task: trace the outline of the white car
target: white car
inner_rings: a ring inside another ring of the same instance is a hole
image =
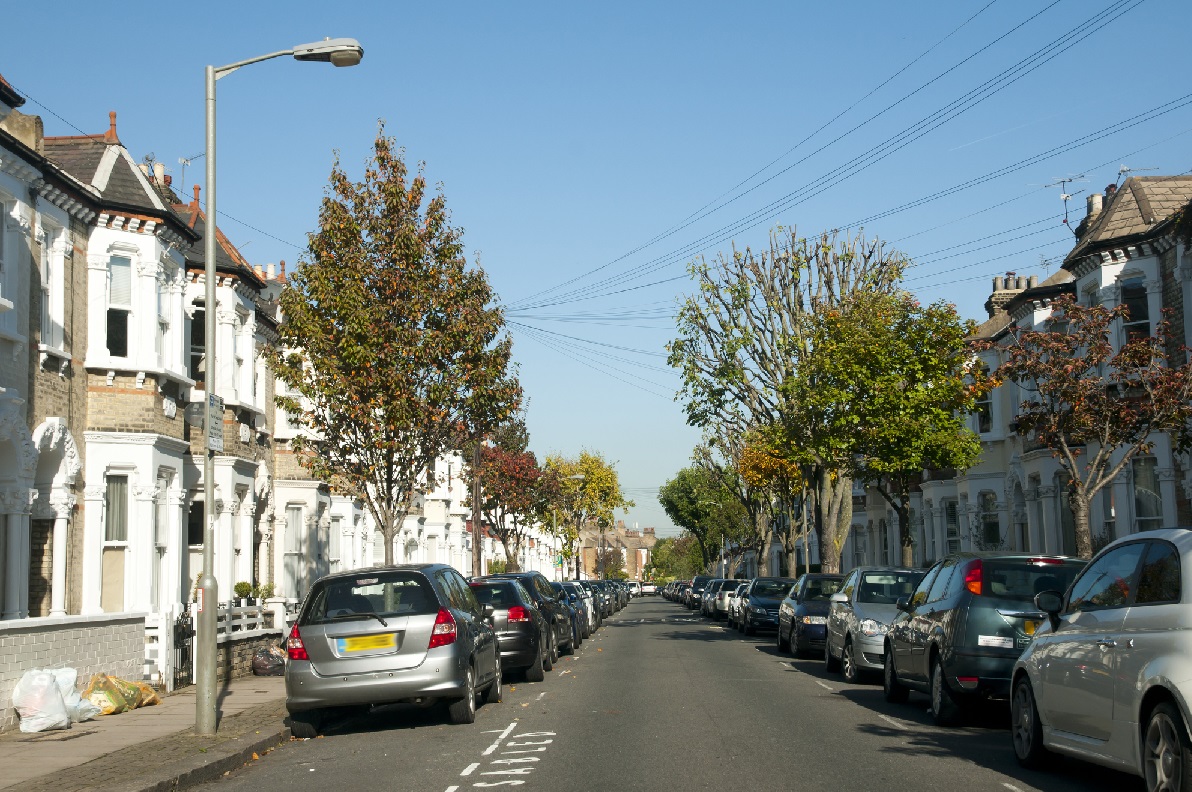
[[[642,595],[642,585],[641,581],[633,580],[627,580],[625,583],[630,597],[637,597]]]
[[[1148,790],[1188,789],[1192,766],[1192,742],[1190,738],[1192,685],[1192,529],[1156,529],[1125,536],[1106,546],[1085,568],[1065,593],[1047,590],[1036,595],[1034,605],[1047,616],[1014,667],[1011,692],[1011,732],[1014,751],[1020,763],[1031,768],[1043,764],[1052,751],[1141,776]]]
[[[641,595],[655,595],[657,591],[655,583],[649,581],[641,583]]]

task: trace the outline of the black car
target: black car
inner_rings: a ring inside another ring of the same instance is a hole
[[[554,667],[547,648],[547,623],[532,597],[518,580],[473,580],[468,585],[478,601],[493,608],[492,623],[496,633],[502,668],[507,671],[522,671],[529,682],[542,681],[545,672]]]
[[[566,603],[569,608],[572,633],[572,645],[574,649],[580,647],[587,631],[587,615],[586,606],[577,594],[559,582],[551,582],[550,585],[562,602]]]
[[[713,576],[697,575],[692,579],[690,587],[684,594],[684,604],[690,609],[694,609],[700,607],[701,600],[703,592],[706,587],[714,578]]]
[[[822,654],[826,636],[826,621],[830,604],[830,597],[842,587],[844,575],[816,574],[803,574],[780,605],[777,635],[777,647],[780,652],[790,650],[797,656],[812,653]]]
[[[573,640],[571,610],[568,602],[560,600],[560,594],[551,587],[550,583],[541,573],[532,571],[502,573],[488,576],[477,580],[498,579],[515,579],[521,582],[547,621],[554,629],[548,635],[548,652],[553,661],[557,661],[559,655],[575,651],[575,645]]]
[[[938,724],[955,722],[965,706],[979,698],[1008,699],[1013,666],[1046,616],[1034,605],[1034,596],[1043,591],[1065,591],[1086,563],[1083,559],[1008,553],[970,552],[949,555],[930,569],[910,596],[897,601],[898,612],[886,635],[884,658],[884,687],[887,701],[906,701],[908,688],[928,693],[932,715]]]
[[[780,604],[795,583],[794,579],[779,577],[758,577],[751,581],[742,598],[742,616],[738,622],[740,631],[751,636],[761,629],[777,629]]]

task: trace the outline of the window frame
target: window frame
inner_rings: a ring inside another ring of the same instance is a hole
[[[1071,615],[1076,613],[1127,608],[1132,606],[1137,594],[1139,570],[1147,554],[1149,541],[1145,540],[1129,542],[1118,545],[1095,558],[1086,565],[1069,586],[1064,599],[1063,615]],[[1081,582],[1096,569],[1096,565],[1108,557],[1136,547],[1141,547],[1141,551],[1131,574],[1133,582],[1129,595],[1125,602],[1106,605],[1095,604],[1077,609],[1072,609],[1072,597]]]

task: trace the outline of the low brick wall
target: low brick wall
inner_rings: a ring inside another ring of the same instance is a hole
[[[93,673],[104,673],[130,680],[141,680],[145,651],[145,613],[121,613],[89,616],[69,616],[0,621],[0,733],[16,728],[19,722],[12,701],[13,688],[25,671],[36,668],[57,668],[72,667],[78,670],[79,685],[84,685]]]
[[[283,637],[281,630],[259,630],[243,637],[233,633],[233,637],[219,642],[217,652],[217,678],[221,681],[228,681],[234,678],[252,675],[251,662],[256,651],[279,643]]]

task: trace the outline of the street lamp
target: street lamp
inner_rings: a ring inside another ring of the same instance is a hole
[[[244,66],[273,58],[289,55],[300,61],[329,62],[338,67],[357,65],[363,57],[363,48],[355,39],[345,38],[323,40],[217,67],[208,65],[205,70],[206,184],[207,217],[204,232],[205,295],[204,314],[204,385],[207,407],[204,413],[204,503],[203,570],[199,585],[199,610],[196,628],[196,734],[214,734],[217,728],[216,707],[216,678],[218,586],[214,573],[214,451],[222,451],[222,409],[213,409],[222,405],[215,392],[216,289],[216,81]],[[217,429],[220,435],[213,445],[212,436]]]

